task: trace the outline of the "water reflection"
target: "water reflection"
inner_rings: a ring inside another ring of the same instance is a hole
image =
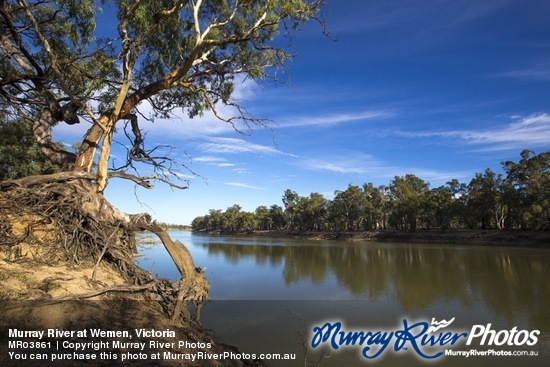
[[[361,326],[384,325],[393,328],[402,317],[426,319],[433,317],[440,319],[457,317],[457,327],[491,323],[495,329],[537,329],[542,332],[536,348],[541,352],[540,357],[527,362],[533,366],[546,366],[550,355],[550,318],[546,307],[550,302],[550,250],[499,247],[372,243],[351,243],[332,241],[310,241],[245,237],[204,236],[183,232],[176,232],[171,235],[188,246],[197,265],[203,266],[212,285],[211,296],[215,300],[203,309],[203,324],[215,331],[218,339],[250,352],[270,352],[279,351],[302,353],[296,338],[295,318],[289,316],[288,310],[292,310],[314,322],[330,319],[354,322]],[[179,279],[179,274],[162,245],[142,247],[140,265],[147,270],[153,268],[163,277]],[[524,359],[470,359],[467,364],[477,367],[496,364],[513,367],[527,365]],[[360,358],[354,353],[342,353],[322,365],[329,367],[355,365]],[[421,366],[426,364],[416,358],[388,356],[384,360],[384,366]],[[464,359],[445,359],[444,367],[462,366]],[[290,367],[296,364],[273,363],[278,367]]]
[[[244,259],[254,259],[256,264],[282,265],[282,280],[288,287],[303,281],[309,281],[313,284],[321,284],[334,275],[339,285],[346,288],[356,297],[374,300],[394,298],[406,312],[420,310],[439,303],[458,302],[464,307],[476,307],[483,303],[494,312],[511,321],[520,309],[536,324],[548,324],[548,313],[544,306],[550,303],[550,284],[547,280],[550,273],[550,254],[546,250],[496,247],[383,244],[370,243],[364,244],[339,244],[300,245],[290,240],[286,246],[245,245],[237,243],[201,243],[209,255],[222,255],[226,260],[235,264]]]
[[[351,243],[332,241],[308,241],[246,237],[199,236],[184,232],[174,232],[173,236],[179,239],[189,247],[198,265],[207,267],[207,275],[212,284],[212,298],[217,299],[359,299],[386,304],[396,304],[406,313],[451,305],[468,310],[487,310],[509,324],[520,318],[531,324],[550,329],[550,318],[546,309],[550,301],[550,253],[547,249],[499,247],[372,243]],[[161,276],[178,279],[177,271],[160,245],[141,250],[153,260],[141,259],[139,264],[147,270],[153,268],[161,270],[171,269],[172,274],[159,272]]]

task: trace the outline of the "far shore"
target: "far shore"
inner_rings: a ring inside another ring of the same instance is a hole
[[[352,231],[331,232],[321,231],[298,231],[270,230],[237,232],[223,231],[195,231],[195,233],[202,233],[212,235],[241,235],[297,238],[313,240],[338,240],[354,242],[359,241],[427,243],[443,243],[447,244],[507,246],[534,247],[550,247],[550,231],[524,231],[520,230],[506,231],[491,229],[484,230],[478,229],[449,229],[445,230],[433,229],[420,229],[414,232],[394,230]]]

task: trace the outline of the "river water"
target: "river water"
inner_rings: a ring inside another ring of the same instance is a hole
[[[297,359],[292,361],[268,361],[270,366],[303,366],[305,360],[317,363],[323,349],[332,354],[319,366],[422,366],[429,364],[440,366],[550,366],[550,249],[491,246],[324,241],[246,236],[207,236],[184,231],[172,231],[171,236],[185,244],[191,252],[196,265],[204,269],[212,286],[210,295],[213,301],[204,307],[202,315],[203,326],[213,330],[218,341],[237,346],[244,353],[293,353]],[[317,348],[311,347],[313,327],[322,327],[326,322],[342,324],[342,330],[370,332],[379,338],[368,338],[362,346],[342,346],[337,349],[321,342]],[[168,279],[179,279],[179,274],[162,244],[140,244],[139,266]],[[411,335],[421,334],[423,326],[454,318],[450,326],[438,330],[434,335],[478,334],[467,346],[467,336],[458,337],[456,342],[440,340],[433,348]],[[474,350],[469,357],[445,355],[427,360],[446,350],[464,352]],[[534,356],[504,356],[523,352],[538,354]],[[400,344],[397,331],[408,330]],[[382,335],[390,337],[394,336],[385,344]]]

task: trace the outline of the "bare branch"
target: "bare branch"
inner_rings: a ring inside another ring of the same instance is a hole
[[[144,140],[138,122],[137,115],[133,114],[129,114],[124,118],[128,121],[131,128],[131,134],[128,130],[128,123],[125,124],[124,131],[126,136],[133,146],[129,149],[123,146],[127,151],[127,161],[121,166],[112,168],[116,171],[130,168],[137,172],[137,168],[134,166],[134,162],[137,162],[151,165],[157,175],[144,177],[141,179],[156,180],[164,183],[175,189],[187,189],[188,186],[178,185],[171,181],[172,178],[180,179],[178,174],[179,172],[178,166],[198,176],[197,174],[184,164],[170,157],[170,154],[159,155],[155,152],[163,148],[174,149],[174,147],[167,145],[161,145],[157,146],[147,151],[144,146]],[[117,173],[113,171],[111,174]]]

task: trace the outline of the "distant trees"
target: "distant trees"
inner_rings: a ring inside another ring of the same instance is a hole
[[[450,228],[509,229],[522,229],[545,230],[550,228],[550,151],[536,155],[533,151],[523,150],[519,162],[506,161],[502,163],[505,175],[496,173],[489,169],[475,175],[467,185],[454,179],[442,186],[430,189],[429,183],[414,175],[396,176],[389,185],[376,187],[371,183],[366,183],[361,187],[349,184],[347,189],[335,191],[334,199],[329,200],[318,193],[312,193],[308,196],[302,196],[287,188],[282,197],[284,208],[277,205],[258,207],[254,213],[242,212],[240,206],[234,205],[225,211],[211,210],[209,215],[195,218],[192,224],[194,230],[248,231],[253,230],[345,231],[388,229],[413,231],[419,228],[436,228],[444,230]]]
[[[546,152],[536,155],[533,151],[527,150],[521,151],[521,160],[517,163],[509,161],[503,163],[504,169],[507,175],[505,197],[507,201],[508,216],[506,224],[508,228],[514,226],[519,226],[523,228],[547,229],[549,225],[550,211],[550,152]]]
[[[424,208],[427,201],[427,194],[430,184],[410,173],[403,177],[396,176],[394,180],[390,183],[390,200],[393,205],[391,219],[396,228],[413,231],[416,229],[418,220],[420,213]]]
[[[480,223],[482,229],[490,228],[494,226],[502,230],[503,226],[504,207],[503,198],[503,179],[501,174],[496,174],[487,168],[484,173],[476,173],[474,178],[471,181],[468,187],[468,200],[467,205],[471,214],[474,218],[474,223]]]
[[[59,172],[59,167],[53,164],[42,152],[32,133],[32,125],[29,121],[10,119],[5,119],[0,116],[0,181],[21,178],[32,175],[46,174]]]

